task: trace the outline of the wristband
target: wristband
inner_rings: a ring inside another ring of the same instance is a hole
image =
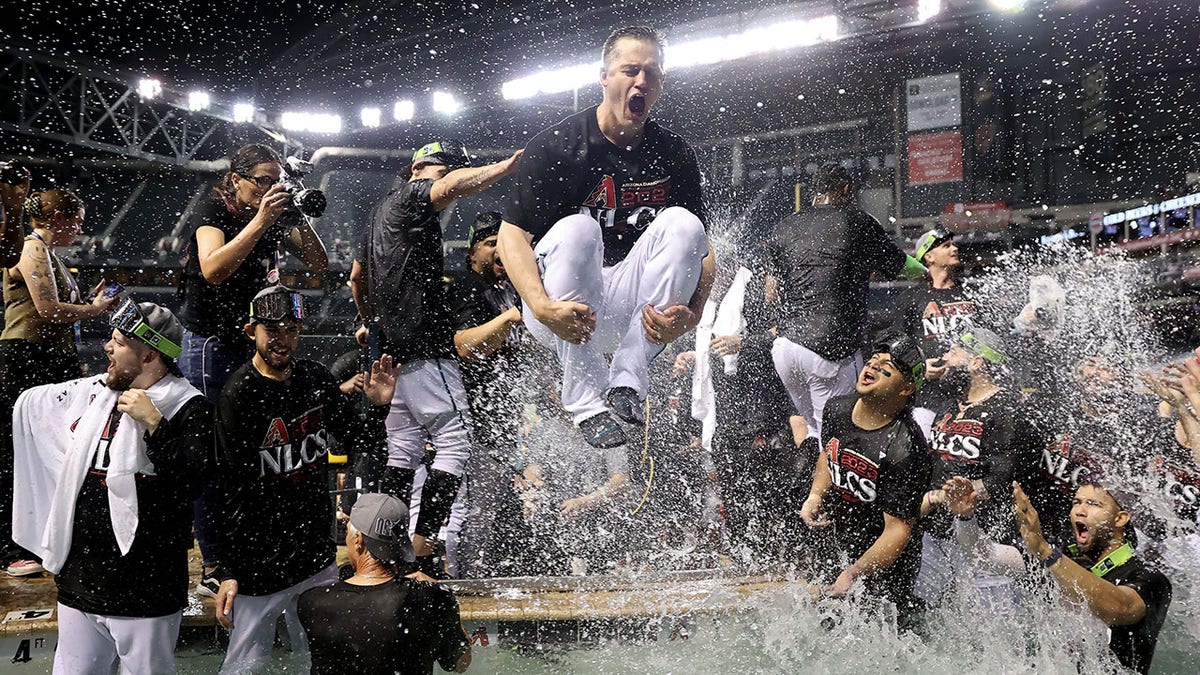
[[[1056,546],[1052,550],[1051,554],[1041,562],[1044,569],[1049,569],[1062,558],[1063,554],[1062,550]]]

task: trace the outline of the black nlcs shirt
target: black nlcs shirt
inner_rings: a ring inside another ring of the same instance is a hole
[[[968,299],[961,283],[947,289],[935,289],[927,283],[919,282],[917,286],[909,289],[899,298],[893,328],[901,331],[917,340],[928,359],[939,358],[948,351],[952,341],[973,319],[976,312],[976,303]],[[939,412],[956,399],[956,392],[950,391],[938,379],[926,382],[914,399],[914,405]]]
[[[823,413],[822,438],[832,479],[831,491],[826,495],[825,502],[834,525],[836,541],[851,561],[858,560],[884,532],[884,513],[905,520],[913,520],[919,517],[921,501],[929,481],[931,461],[920,431],[906,412],[890,424],[876,430],[863,430],[852,422],[852,411],[858,395],[830,398]],[[919,567],[920,538],[915,531],[908,545],[892,566],[873,575],[868,581],[868,587],[900,604],[909,596]]]
[[[1172,599],[1172,587],[1169,580],[1160,572],[1147,566],[1140,558],[1135,557],[1105,574],[1102,578],[1118,586],[1130,587],[1141,597],[1146,607],[1146,613],[1142,620],[1135,624],[1123,626],[1113,626],[1109,628],[1109,648],[1122,665],[1140,673],[1148,673],[1150,668],[1158,637]],[[1073,559],[1086,569],[1090,569],[1095,561],[1082,557]]]
[[[364,235],[362,263],[366,268],[371,306],[382,332],[381,349],[402,363],[425,359],[450,358],[453,353],[452,333],[445,303],[443,236],[438,211],[434,210],[430,195],[434,179],[417,179],[403,184],[388,193],[372,212]]]
[[[195,223],[184,259],[181,288],[184,303],[178,319],[192,332],[204,336],[217,336],[226,344],[236,345],[245,344],[243,328],[249,317],[250,305],[257,292],[278,281],[268,281],[268,275],[279,268],[279,247],[286,237],[286,229],[278,223],[263,234],[242,263],[225,281],[214,285],[203,278],[198,257],[196,231],[201,226],[215,227],[225,234],[226,243],[236,237],[249,222],[236,219],[221,199],[213,198],[200,207],[195,218]]]
[[[449,589],[430,583],[404,578],[377,585],[363,586],[340,582],[332,586],[310,589],[300,596],[297,614],[307,633],[312,663],[311,673],[337,675],[350,671],[367,675],[377,674],[428,675],[435,661],[445,670],[450,671],[469,648],[460,624],[458,604]]]
[[[344,441],[346,455],[356,451],[367,428],[351,401],[340,393],[338,383],[323,364],[305,360],[295,360],[290,378],[281,382],[262,376],[250,360],[233,374],[223,391],[217,407],[215,437],[224,510],[220,529],[223,569],[239,583],[239,592],[253,597],[281,591],[320,572],[334,562],[333,511],[328,490],[327,467],[331,433]]]
[[[461,370],[465,387],[468,392],[475,440],[492,449],[514,446],[525,399],[514,390],[521,380],[520,365],[523,325],[512,326],[504,343],[491,355],[475,361],[461,360]],[[468,270],[450,285],[447,298],[454,330],[459,331],[483,325],[511,308],[519,306],[518,296],[508,283],[489,284],[473,270]]]
[[[906,255],[873,217],[853,207],[815,206],[787,217],[775,226],[766,243],[767,273],[780,278],[780,309],[779,334],[832,361],[840,361],[854,354],[863,344],[870,275],[874,272],[892,278],[904,268]]]
[[[504,219],[531,234],[535,246],[557,221],[567,216],[581,213],[595,218],[602,227],[605,266],[611,266],[625,259],[637,240],[661,210],[671,206],[682,206],[706,224],[707,216],[701,192],[701,178],[694,151],[682,138],[653,121],[645,123],[643,141],[633,149],[617,147],[602,134],[597,119],[597,107],[593,106],[569,117],[536,135],[528,144],[522,157],[513,192],[503,214]]]
[[[146,436],[146,454],[154,466],[153,474],[137,474],[138,524],[135,538],[127,554],[122,556],[113,531],[106,479],[110,461],[109,444],[123,415],[115,408],[103,430],[92,464],[81,488],[76,505],[70,552],[59,574],[55,576],[59,602],[78,611],[107,616],[151,618],[170,615],[187,606],[188,574],[187,551],[191,544],[192,502],[198,478],[211,468],[206,466],[212,447],[212,405],[201,395],[187,401],[170,420],[164,418],[154,434]]]
[[[965,410],[955,401],[936,418],[931,431],[930,447],[934,460],[930,489],[940,489],[953,475],[982,481],[989,495],[979,506],[976,513],[980,525],[996,542],[1014,544],[1017,535],[1013,514],[1012,481],[1028,486],[1037,474],[1046,439],[1028,417],[1022,395],[1007,389],[1002,389]],[[950,512],[944,506],[933,510],[924,522],[926,531],[943,540],[953,536]]]

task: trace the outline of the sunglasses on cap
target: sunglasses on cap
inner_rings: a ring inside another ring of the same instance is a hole
[[[126,298],[112,315],[109,322],[112,327],[127,336],[138,339],[171,359],[176,359],[182,354],[182,347],[160,333],[149,325],[137,304],[132,298]]]
[[[303,296],[299,293],[293,291],[287,292],[282,291],[259,295],[251,302],[250,320],[256,322],[274,322],[292,319],[299,321],[303,320],[305,316]]]

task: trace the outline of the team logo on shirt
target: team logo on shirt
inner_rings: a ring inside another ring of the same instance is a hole
[[[965,323],[969,322],[976,309],[974,302],[964,301],[941,304],[931,300],[922,311],[922,325],[923,337],[927,338],[944,335],[957,331]]]
[[[1072,437],[1068,434],[1062,434],[1042,454],[1040,468],[1060,491],[1073,495],[1080,482],[1086,479],[1098,479],[1106,473],[1106,467],[1099,457],[1072,443]]]
[[[671,192],[671,176],[648,182],[623,184],[618,189],[612,176],[606,174],[591,191],[580,207],[580,213],[592,216],[605,227],[645,229],[661,209],[667,206]],[[617,219],[617,209],[632,209],[631,213],[621,223]]]
[[[979,459],[981,442],[984,429],[982,422],[968,419],[953,419],[953,413],[948,413],[933,427],[931,446],[943,462],[951,462],[967,460],[972,461]]]
[[[289,423],[285,423],[282,418],[274,418],[268,424],[259,454],[260,464],[260,478],[269,475],[282,475],[306,468],[320,460],[328,453],[328,436],[325,427],[325,410],[322,405],[305,412]]]
[[[1196,507],[1200,502],[1200,475],[1191,472],[1168,461],[1162,455],[1153,459],[1151,464],[1154,471],[1160,476],[1162,493],[1169,498],[1179,507]]]
[[[851,502],[873,503],[877,496],[877,483],[880,465],[849,449],[841,449],[838,438],[832,438],[825,448],[828,459],[828,467],[830,471],[833,485],[839,492],[843,500]]]

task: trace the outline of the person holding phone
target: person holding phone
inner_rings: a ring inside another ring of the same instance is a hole
[[[56,254],[56,248],[71,245],[80,232],[87,208],[80,197],[68,189],[52,189],[32,194],[24,207],[34,229],[24,240],[20,259],[16,265],[3,270],[4,328],[0,338],[0,408],[10,412],[20,392],[35,386],[61,382],[79,377],[81,373],[77,350],[77,324],[80,320],[94,318],[111,308],[117,300],[102,293],[103,280],[85,297],[65,263]],[[43,572],[39,561],[12,542],[11,496],[13,488],[12,416],[0,414],[0,549],[0,564],[8,574],[19,577]]]

